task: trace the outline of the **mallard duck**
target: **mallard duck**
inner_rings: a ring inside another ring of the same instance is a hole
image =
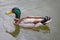
[[[30,24],[30,27],[37,27],[36,24],[43,25],[44,25],[50,22],[51,21],[51,17],[45,16],[45,17],[33,16],[28,16],[21,19],[20,20],[21,14],[21,12],[19,8],[16,7],[11,10],[13,11],[8,11],[7,13],[9,14],[14,13],[15,15],[14,23],[17,24],[18,24],[23,27],[29,27]]]
[[[41,26],[41,25],[45,25],[51,21],[51,17],[45,16],[45,17],[40,17],[40,16],[27,16],[27,17],[21,18],[21,12],[19,8],[15,7],[12,10],[7,12],[7,14],[12,14],[13,13],[15,14],[14,25],[15,25],[15,27],[17,28],[17,31],[20,27],[25,29],[33,29],[34,30],[34,28]],[[19,27],[19,26],[21,26]],[[17,25],[18,25],[18,26]],[[17,26],[17,27],[16,26]]]

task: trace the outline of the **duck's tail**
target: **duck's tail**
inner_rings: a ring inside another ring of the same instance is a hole
[[[50,22],[51,22],[52,18],[51,20],[51,17],[46,16],[43,18],[45,19],[40,22],[44,25]]]

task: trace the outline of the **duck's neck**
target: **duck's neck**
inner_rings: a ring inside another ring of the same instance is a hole
[[[15,13],[15,18],[20,19],[21,13]]]

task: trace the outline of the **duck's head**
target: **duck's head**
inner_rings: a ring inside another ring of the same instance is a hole
[[[15,6],[12,10],[7,12],[7,14],[11,14],[14,13],[15,14],[15,18],[16,18],[20,19],[21,13],[20,9],[16,7]]]

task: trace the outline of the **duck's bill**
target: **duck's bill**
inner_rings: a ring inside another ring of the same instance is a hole
[[[8,12],[5,13],[7,14],[12,14],[12,11],[8,11]]]

